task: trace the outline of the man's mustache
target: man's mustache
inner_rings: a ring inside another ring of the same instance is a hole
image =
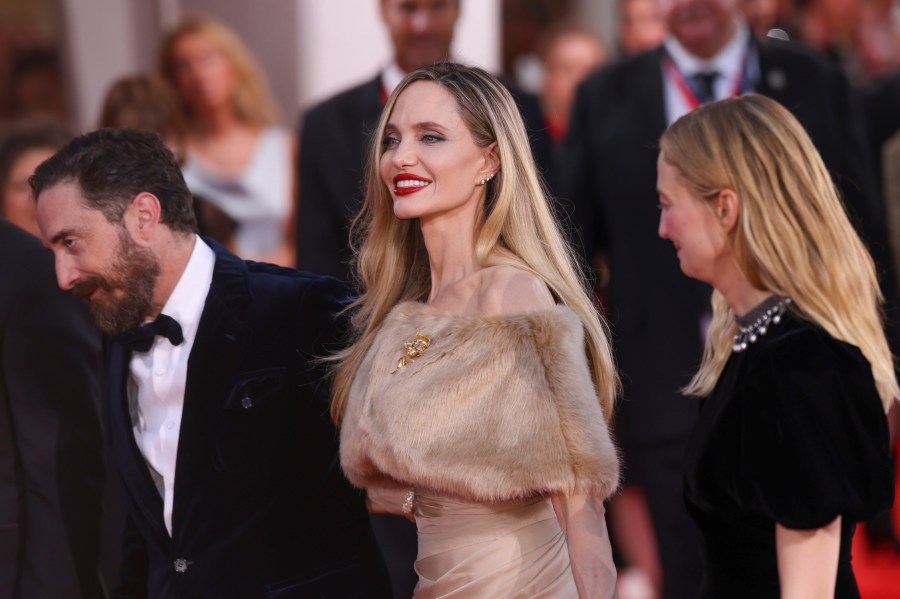
[[[73,285],[71,292],[74,296],[84,301],[89,301],[90,296],[95,290],[99,288],[109,292],[111,289],[108,283],[103,278],[96,276],[92,276]]]

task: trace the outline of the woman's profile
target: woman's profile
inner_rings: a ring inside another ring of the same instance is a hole
[[[885,413],[898,394],[892,359],[882,327],[879,291],[874,263],[848,219],[829,174],[803,127],[783,106],[763,96],[749,95],[704,106],[676,121],[660,139],[658,186],[661,211],[659,234],[674,243],[683,273],[713,285],[713,314],[702,364],[686,391],[705,400],[685,455],[685,497],[687,508],[701,532],[705,569],[700,598],[860,597],[849,560],[855,522],[866,520],[891,505],[893,488]]]

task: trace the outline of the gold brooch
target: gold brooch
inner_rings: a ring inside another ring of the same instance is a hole
[[[393,374],[403,367],[412,364],[415,358],[421,356],[431,343],[430,337],[417,332],[410,342],[404,343],[405,355],[401,356],[397,363],[396,368],[390,373]]]

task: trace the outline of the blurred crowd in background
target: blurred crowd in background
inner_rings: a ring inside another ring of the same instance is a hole
[[[184,162],[187,181],[197,196],[203,231],[224,242],[241,256],[295,265],[294,223],[297,218],[296,139],[288,132],[302,123],[302,114],[294,114],[289,107],[276,107],[266,82],[280,74],[262,72],[247,47],[225,23],[200,18],[185,24],[160,44],[158,70],[124,77],[109,89],[95,125],[148,127],[161,132]],[[522,89],[539,95],[548,131],[555,141],[563,140],[577,85],[590,73],[619,58],[657,48],[667,33],[660,0],[618,0],[616,44],[604,44],[598,34],[572,18],[570,3],[541,0],[504,0],[502,7],[502,73]],[[3,128],[0,144],[0,212],[27,230],[36,231],[29,205],[21,199],[30,170],[65,140],[72,131],[64,65],[58,44],[33,23],[14,19],[0,22],[0,104]],[[900,68],[900,4],[895,0],[737,0],[754,35],[787,40],[812,47],[839,67],[865,98],[879,92]],[[263,205],[250,210],[226,188],[231,177],[254,177],[246,168],[265,161],[261,156],[274,159],[257,178],[266,177]]]
[[[341,247],[329,248],[316,234],[335,229],[334,237],[345,242],[347,226],[356,205],[349,201],[362,180],[361,151],[370,120],[344,119],[356,154],[323,155],[322,146],[306,147],[314,139],[313,126],[341,118],[341,109],[317,113],[316,124],[293,107],[276,106],[266,83],[280,74],[261,71],[250,49],[226,23],[198,15],[185,20],[159,42],[157,68],[152,72],[134,73],[116,82],[108,91],[96,119],[96,127],[139,127],[159,131],[179,160],[192,193],[201,230],[243,257],[349,278]],[[900,0],[735,0],[753,35],[809,48],[842,73],[850,83],[866,129],[868,161],[879,176],[886,217],[899,214],[889,191],[900,189],[899,170],[884,165],[900,164]],[[579,83],[592,73],[629,56],[657,50],[669,34],[664,7],[674,0],[618,0],[616,43],[604,43],[598,33],[573,19],[569,3],[550,0],[504,0],[502,4],[502,74],[523,96],[536,95],[553,156],[559,161]],[[28,180],[35,167],[75,135],[65,83],[68,76],[57,43],[28,22],[0,22],[0,214],[34,235],[39,236]],[[627,521],[611,530],[636,530],[635,538],[650,538],[650,544],[621,542],[617,548],[624,572],[632,565],[641,575],[629,597],[660,597],[662,572],[652,544],[654,524],[627,487],[618,513]],[[395,66],[408,71],[428,61],[446,59],[456,17],[434,18],[425,24],[436,48],[432,57],[423,48],[402,49],[411,33],[402,13],[404,5],[453,5],[449,0],[382,0],[382,6],[397,4],[398,14],[384,13],[395,51]],[[346,200],[332,215],[316,205],[313,195],[330,186],[341,187]],[[316,158],[353,167],[322,182],[323,168],[313,168]],[[565,187],[564,169],[555,170],[545,161],[551,192]],[[595,262],[598,297],[603,299],[606,269],[602,259]],[[900,551],[889,525],[880,539]],[[900,229],[890,229],[894,250]]]

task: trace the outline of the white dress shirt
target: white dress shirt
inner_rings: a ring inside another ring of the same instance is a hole
[[[673,36],[668,36],[664,43],[665,49],[679,71],[685,77],[691,77],[697,73],[715,71],[720,75],[713,83],[714,100],[720,100],[731,96],[738,80],[744,78],[746,67],[749,82],[756,81],[754,74],[759,72],[758,59],[755,53],[749,53],[750,45],[750,32],[746,24],[741,23],[732,39],[727,43],[717,55],[707,60],[694,56]],[[663,77],[667,123],[670,124],[691,110],[691,106],[676,84],[663,69]]]
[[[199,237],[195,237],[195,244],[189,261],[176,286],[161,312],[172,317],[181,325],[184,339],[180,345],[173,346],[167,338],[158,336],[147,353],[136,352],[132,354],[128,384],[128,400],[136,442],[150,469],[151,474],[163,499],[165,526],[172,536],[172,516],[177,454],[186,380],[188,360],[195,340],[199,322],[211,284],[216,255]]]

